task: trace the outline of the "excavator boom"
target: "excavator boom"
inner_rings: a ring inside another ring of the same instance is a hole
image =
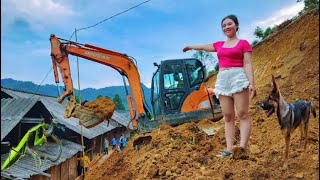
[[[76,105],[73,88],[73,84],[71,76],[68,54],[76,56],[102,64],[110,67],[118,71],[122,75],[127,77],[132,93],[138,113],[138,117],[145,115],[145,111],[143,107],[143,102],[144,98],[140,81],[140,76],[137,68],[133,61],[127,55],[115,52],[87,44],[82,44],[70,41],[52,35],[50,36],[51,48],[51,54],[54,71],[55,79],[56,83],[59,83],[59,80],[57,71],[57,67],[59,67],[63,80],[66,90],[57,100],[61,103],[66,97],[70,97],[70,103],[66,110],[66,117],[71,117],[72,111],[75,109]],[[130,113],[134,116],[135,113]],[[130,117],[134,119],[135,117]]]

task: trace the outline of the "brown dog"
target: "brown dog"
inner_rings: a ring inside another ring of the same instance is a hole
[[[300,100],[295,102],[294,104],[288,104],[284,99],[281,94],[278,86],[273,75],[272,76],[272,80],[273,88],[271,92],[267,98],[259,105],[265,110],[268,117],[276,111],[279,124],[282,132],[285,138],[285,155],[283,168],[286,169],[288,168],[288,155],[290,140],[291,135],[298,126],[299,126],[301,134],[301,138],[300,143],[302,144],[304,138],[304,150],[306,150],[307,142],[307,137],[308,127],[310,116],[310,112],[312,112],[314,117],[316,117],[316,112],[312,102]]]

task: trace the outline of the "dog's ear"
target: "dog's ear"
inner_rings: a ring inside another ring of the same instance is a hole
[[[272,93],[273,91],[279,100],[280,97],[280,91],[278,86],[275,80],[275,78],[272,74],[272,80],[273,88],[274,86]]]

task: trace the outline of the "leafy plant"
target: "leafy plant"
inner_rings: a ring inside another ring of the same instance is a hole
[[[305,11],[311,9],[316,8],[314,7],[319,7],[319,0],[304,0],[304,9]],[[301,2],[303,0],[297,0],[297,2]]]
[[[254,32],[254,35],[257,37],[255,38],[262,39],[264,35],[264,33],[263,29],[258,26],[257,26]]]
[[[196,51],[193,55],[192,57],[200,60],[205,67],[206,67],[205,70],[207,72],[209,72],[208,75],[210,74],[211,71],[217,71],[217,67],[218,63],[217,65],[218,62],[213,56],[210,52],[205,52],[207,51],[199,50],[201,51]]]
[[[119,94],[118,93],[116,94],[115,95],[113,99],[114,104],[115,103],[117,111],[118,110],[125,110],[125,108],[121,98]]]

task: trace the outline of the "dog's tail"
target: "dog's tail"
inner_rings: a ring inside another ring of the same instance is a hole
[[[316,116],[316,111],[314,106],[312,102],[310,100],[309,103],[308,103],[310,107],[310,111],[312,112],[314,119]]]

